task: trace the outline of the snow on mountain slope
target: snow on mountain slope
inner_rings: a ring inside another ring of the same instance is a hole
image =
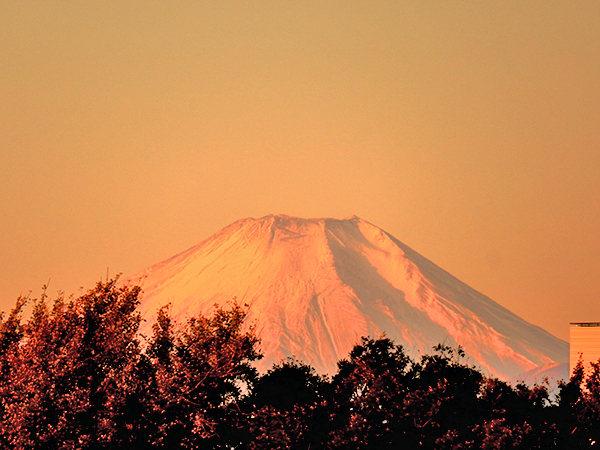
[[[171,301],[173,314],[181,319],[199,313],[211,313],[214,303],[223,304],[236,297],[239,303],[249,305],[249,322],[256,324],[265,357],[261,363],[263,370],[282,358],[292,355],[323,372],[334,373],[337,360],[344,357],[361,336],[377,337],[384,334],[405,347],[406,352],[415,359],[439,343],[463,347],[470,362],[490,374],[509,379],[542,366],[568,361],[568,344],[520,318],[468,286],[377,227],[355,216],[344,220],[326,219],[304,219],[279,215],[237,221],[191,249],[153,266],[129,279],[134,283],[141,279],[144,293],[140,309],[150,322],[160,307]]]

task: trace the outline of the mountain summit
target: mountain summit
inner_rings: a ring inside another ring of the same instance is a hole
[[[323,372],[334,373],[337,360],[346,356],[351,348],[363,336],[377,337],[384,334],[405,347],[407,354],[413,357],[428,353],[435,344],[464,347],[468,363],[475,365],[487,373],[505,379],[513,378],[522,373],[568,361],[568,344],[520,318],[482,294],[466,285],[381,229],[355,216],[344,219],[305,219],[280,215],[272,215],[257,219],[247,218],[235,222],[191,249],[150,267],[129,280],[142,280],[144,294],[140,308],[144,316],[151,320],[165,303],[172,302],[172,314],[181,319],[199,313],[211,313],[215,303],[224,304],[235,297],[240,304],[249,304],[248,321],[256,325],[264,354],[263,369],[288,356],[293,356]]]

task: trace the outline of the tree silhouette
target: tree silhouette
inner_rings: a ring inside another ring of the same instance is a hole
[[[158,311],[150,338],[139,335],[140,316],[137,310],[141,288],[118,284],[118,277],[96,285],[83,296],[48,300],[45,293],[35,301],[20,296],[9,315],[0,314],[0,448],[23,449],[161,449],[169,448],[246,449],[370,449],[425,448],[429,449],[582,448],[600,443],[600,362],[592,364],[587,376],[580,360],[569,382],[560,382],[557,398],[550,397],[546,383],[530,387],[523,384],[512,385],[485,375],[466,364],[463,350],[439,345],[416,361],[408,357],[401,346],[384,337],[362,339],[338,365],[338,371],[330,380],[299,360],[289,359],[274,365],[266,374],[259,375],[252,363],[261,357],[254,328],[245,324],[246,310],[233,302],[225,308],[216,307],[210,316],[199,315],[179,324],[167,305]],[[32,313],[23,321],[23,310],[29,302]]]
[[[157,431],[152,441],[155,446],[167,448],[195,448],[199,445],[216,446],[237,439],[228,431],[236,423],[238,411],[237,404],[247,389],[253,385],[257,377],[257,371],[250,363],[262,357],[257,350],[258,341],[252,327],[244,332],[243,326],[246,315],[242,308],[234,303],[229,310],[217,307],[212,317],[191,317],[182,329],[175,326],[167,308],[160,309],[148,350],[148,354],[155,370],[156,394],[151,402],[158,426]]]
[[[246,413],[242,427],[247,427],[244,445],[250,449],[320,449],[325,441],[329,427],[328,412],[326,401],[329,391],[329,384],[327,378],[317,375],[312,367],[290,358],[275,365],[257,381],[251,395],[245,400],[243,408]]]
[[[338,363],[338,372],[333,378],[334,393],[333,398],[333,428],[331,432],[331,448],[357,449],[362,448],[395,448],[402,443],[408,447],[415,444],[414,422],[405,412],[405,401],[414,384],[414,375],[411,359],[405,355],[401,346],[396,345],[386,337],[378,339],[362,338],[361,343],[355,346],[350,353],[348,359],[342,360]]]
[[[18,327],[22,331],[18,345],[11,354],[2,387],[4,411],[1,427],[3,438],[14,448],[72,448],[101,445],[115,440],[119,424],[129,425],[122,415],[122,407],[129,393],[123,378],[127,376],[140,353],[136,334],[140,319],[135,309],[138,303],[139,287],[116,287],[116,279],[105,283],[100,283],[86,294],[76,299],[65,300],[60,296],[49,306],[45,295],[33,302],[33,311],[27,323]]]

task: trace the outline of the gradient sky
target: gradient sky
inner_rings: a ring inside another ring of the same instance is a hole
[[[379,226],[476,289],[531,322],[566,340],[570,321],[600,320],[600,4],[594,1],[336,1],[1,1],[0,11],[0,310],[9,310],[20,293],[37,296],[50,278],[49,292],[79,293],[110,273],[131,274],[193,246],[238,218],[280,213],[304,217],[344,217],[355,214]]]

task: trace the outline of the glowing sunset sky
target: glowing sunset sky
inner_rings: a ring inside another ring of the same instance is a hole
[[[50,292],[78,293],[79,286],[90,287],[107,272],[130,274],[191,247],[237,219],[283,213],[296,216],[341,218],[355,214],[380,227],[465,282],[529,321],[567,340],[569,321],[600,320],[600,1],[540,1],[470,2],[410,1],[317,1],[30,2],[2,0],[0,10],[0,310],[10,309],[19,293],[37,295],[50,277]]]

